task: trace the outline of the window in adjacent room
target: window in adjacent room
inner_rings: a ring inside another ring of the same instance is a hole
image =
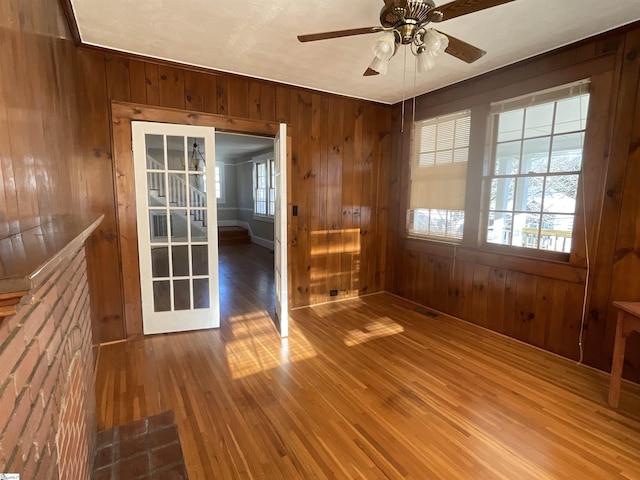
[[[216,198],[218,202],[223,204],[225,202],[224,181],[224,168],[225,168],[223,163],[216,163],[215,170],[215,188]]]
[[[410,236],[446,240],[459,242],[462,238],[465,215],[464,210],[467,168],[470,134],[471,112],[467,110],[448,115],[416,122],[412,141],[409,207],[407,213],[407,231]]]
[[[488,192],[488,219],[485,232],[488,243],[568,253],[571,249],[579,179],[581,175],[583,147],[589,98],[588,83],[582,82],[498,103],[491,105],[493,134],[491,146],[491,163],[490,176],[486,179]]]
[[[274,159],[257,160],[254,166],[254,214],[261,216],[273,217],[275,212],[275,182]]]

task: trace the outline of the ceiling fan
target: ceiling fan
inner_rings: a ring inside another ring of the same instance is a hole
[[[425,71],[433,67],[435,57],[441,53],[445,52],[468,63],[474,62],[486,54],[486,52],[459,39],[427,27],[428,23],[436,23],[510,2],[515,0],[455,0],[437,7],[433,0],[385,0],[380,13],[380,26],[367,27],[325,32],[298,36],[299,42],[306,42],[372,33],[383,32],[380,38],[373,47],[374,59],[363,75],[367,76],[387,73],[387,63],[401,45],[409,45],[417,60],[417,71]]]

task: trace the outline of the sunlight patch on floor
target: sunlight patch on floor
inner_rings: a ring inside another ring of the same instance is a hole
[[[280,338],[267,311],[260,311],[233,317],[228,320],[232,331],[231,340],[225,345],[227,362],[233,379],[237,379],[263,372],[296,362],[314,357],[318,354],[301,332],[295,332],[288,338]]]
[[[376,339],[399,334],[404,332],[404,328],[389,317],[382,317],[367,324],[364,328],[351,330],[347,334],[343,342],[349,347],[357,345]]]

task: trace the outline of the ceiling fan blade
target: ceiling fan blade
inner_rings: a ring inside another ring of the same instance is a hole
[[[435,10],[440,11],[443,15],[443,21],[458,17],[464,15],[500,5],[515,0],[455,0],[435,8]]]
[[[439,32],[438,33],[448,36],[449,42],[448,46],[445,50],[445,52],[455,57],[468,63],[472,63],[479,59],[486,54],[486,52],[453,36]]]
[[[364,72],[363,76],[370,76],[379,75],[379,72],[376,71],[370,68],[366,68],[368,69]]]
[[[353,36],[357,35],[375,33],[380,31],[384,28],[377,26],[372,27],[368,27],[326,32],[304,35],[300,35],[297,37],[300,42],[305,42],[329,39],[349,36]]]

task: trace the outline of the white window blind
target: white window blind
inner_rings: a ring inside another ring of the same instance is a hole
[[[408,218],[408,231],[410,235],[461,239],[464,219],[464,212],[467,166],[469,147],[471,115],[470,111],[466,110],[449,115],[416,122],[412,142],[411,161],[411,179]]]

